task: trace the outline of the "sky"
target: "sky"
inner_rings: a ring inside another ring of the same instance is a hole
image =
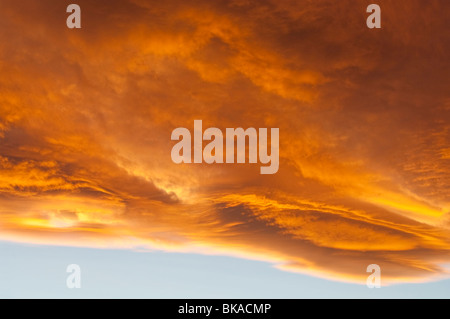
[[[50,298],[63,299],[94,298],[132,298],[140,299],[144,298],[211,299],[227,299],[234,298],[250,299],[334,298],[376,299],[381,298],[449,298],[450,279],[425,284],[409,283],[385,286],[378,289],[369,289],[364,285],[329,280],[291,272],[281,271],[264,262],[224,256],[211,257],[197,254],[183,254],[157,251],[151,252],[111,249],[100,249],[21,244],[9,242],[0,242],[0,253],[7,258],[7,263],[0,263],[0,298]],[[81,272],[80,289],[67,289],[66,282],[68,275],[66,268],[75,261],[80,268]]]
[[[64,258],[51,257],[75,251],[82,263],[98,253],[101,266],[110,258],[117,260],[119,270],[141,267],[140,257],[154,260],[156,269],[173,262],[176,269],[162,271],[160,285],[173,282],[174,272],[212,271],[218,276],[237,276],[255,269],[254,278],[284,291],[283,296],[302,297],[288,282],[308,283],[317,290],[310,296],[346,295],[351,296],[366,287],[367,265],[376,264],[381,268],[383,287],[387,297],[400,296],[413,286],[424,295],[449,297],[450,253],[450,108],[449,82],[450,66],[449,2],[445,0],[380,0],[382,29],[368,29],[366,7],[374,1],[352,0],[216,1],[80,0],[82,29],[68,29],[66,8],[72,1],[0,0],[0,254],[6,262],[8,289],[0,288],[0,296],[21,296],[10,287],[21,287],[29,281],[19,275],[16,263],[34,263],[45,269],[55,269]],[[279,172],[261,176],[259,164],[173,164],[171,132],[180,126],[193,130],[194,120],[203,120],[203,128],[279,128]],[[195,297],[213,289],[214,281],[204,279],[195,290]],[[155,296],[137,283],[136,291],[128,287],[129,295]],[[259,296],[258,284],[244,287],[246,297]],[[179,284],[172,296],[190,295]],[[126,272],[114,281],[128,286]],[[98,278],[114,278],[114,272],[110,269]],[[270,278],[282,278],[281,283]]]

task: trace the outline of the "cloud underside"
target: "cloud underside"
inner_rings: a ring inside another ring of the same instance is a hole
[[[0,8],[0,239],[32,243],[224,254],[267,261],[281,269],[365,284],[367,265],[380,264],[384,283],[428,281],[448,277],[450,258],[450,97],[448,93],[449,49],[448,19],[450,7],[449,1],[381,0],[382,30],[371,30],[366,27],[366,4],[360,1],[192,1],[77,1],[82,10],[82,29],[70,30],[65,27],[65,3],[56,0],[1,2]],[[259,175],[260,164],[174,164],[170,159],[172,130],[180,126],[192,130],[195,119],[202,119],[204,128],[273,127],[280,128],[280,169],[276,175]]]

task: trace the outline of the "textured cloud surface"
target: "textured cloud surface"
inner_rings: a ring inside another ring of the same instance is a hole
[[[0,0],[0,239],[37,243],[170,250],[232,255],[265,260],[280,268],[340,280],[365,283],[367,264],[380,264],[384,283],[425,281],[448,277],[450,259],[450,66],[449,1],[379,0],[382,11],[382,29],[372,30],[365,26],[367,1],[342,0],[292,1],[217,1],[77,0],[82,10],[82,29],[69,29],[65,26],[67,1]],[[193,130],[194,119],[203,119],[203,127],[280,127],[280,169],[275,175],[259,175],[259,164],[174,164],[171,160],[171,131],[180,126]]]

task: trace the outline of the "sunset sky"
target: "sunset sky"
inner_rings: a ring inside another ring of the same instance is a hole
[[[439,288],[440,295],[450,297],[450,227],[450,2],[446,0],[258,0],[211,1],[91,0],[62,1],[54,0],[0,0],[0,247],[0,259],[10,258],[3,246],[26,252],[21,249],[85,249],[84,258],[93,252],[121,251],[116,255],[137,252],[155,256],[166,253],[179,261],[185,258],[206,261],[204,268],[213,271],[215,263],[235,265],[227,269],[231,275],[263,263],[269,267],[261,272],[261,281],[266,275],[328,282],[332,290],[349,284],[366,285],[367,265],[380,264],[383,286],[418,283],[417,289],[426,289],[442,279],[448,289]],[[173,164],[171,132],[179,126],[193,130],[194,120],[203,120],[203,128],[280,128],[279,171],[272,175],[260,175],[260,164]],[[382,29],[368,29],[366,7],[373,2],[381,6]],[[66,7],[73,2],[81,7],[82,29],[68,29]],[[161,282],[173,280],[170,272],[165,272]],[[9,293],[0,287],[0,297]]]

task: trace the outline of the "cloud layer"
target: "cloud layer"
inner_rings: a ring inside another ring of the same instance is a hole
[[[51,0],[0,2],[0,239],[29,242],[104,247],[144,248],[232,255],[265,260],[282,269],[364,284],[368,264],[380,264],[384,283],[427,281],[448,276],[450,259],[450,162],[449,29],[450,3],[445,0],[381,0],[382,30],[369,30],[365,24],[367,2],[350,0],[284,1],[164,1],[130,0],[126,1],[78,0],[82,13],[82,29],[72,30],[65,27],[67,2]],[[203,164],[177,165],[171,162],[171,131],[179,126],[193,129],[193,120],[202,119],[204,127],[280,127],[280,171],[273,176],[259,175],[259,165]]]

